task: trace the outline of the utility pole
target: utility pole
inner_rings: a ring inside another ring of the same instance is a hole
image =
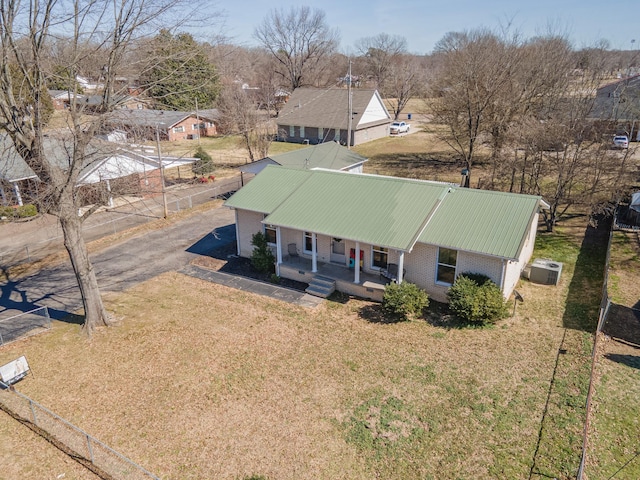
[[[201,131],[201,127],[199,114],[198,107],[198,101],[196,96],[195,101],[195,109],[197,125],[197,130],[198,134],[197,141],[199,147],[201,145],[200,141]]]
[[[161,188],[163,204],[163,215],[166,220],[168,216],[168,210],[165,185],[164,170],[161,151],[159,133],[159,125],[156,125],[156,140],[158,157],[159,165],[161,180]]]
[[[347,148],[350,149],[351,145],[352,123],[352,112],[353,108],[352,101],[352,93],[351,89],[352,77],[351,60],[349,60],[348,81],[348,118],[347,141]]]

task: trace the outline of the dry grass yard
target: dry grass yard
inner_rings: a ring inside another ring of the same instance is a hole
[[[79,325],[56,322],[52,331],[7,346],[0,350],[0,365],[24,353],[35,373],[17,385],[18,389],[164,479],[244,479],[256,474],[268,479],[342,479],[573,478],[579,462],[591,339],[588,329],[597,317],[598,281],[590,279],[589,269],[602,267],[600,257],[586,254],[583,242],[585,218],[578,217],[559,227],[557,235],[541,235],[537,253],[566,262],[559,287],[522,284],[519,289],[526,301],[517,307],[516,315],[486,330],[457,325],[438,308],[431,308],[423,320],[400,323],[383,323],[378,304],[339,296],[312,311],[170,272],[106,300],[119,321],[116,327],[99,330],[91,340],[81,338]],[[0,416],[2,450],[16,452],[3,464],[3,475],[14,478],[93,478],[5,414]]]
[[[609,293],[614,303],[604,329],[605,334],[598,358],[589,445],[586,473],[589,479],[610,478],[615,475],[616,480],[634,480],[640,477],[640,462],[638,440],[640,433],[640,364],[640,239],[637,232],[615,231],[612,240],[609,285]]]

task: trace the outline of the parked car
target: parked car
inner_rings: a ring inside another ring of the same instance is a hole
[[[394,122],[390,125],[390,134],[393,134],[408,133],[410,129],[410,124],[404,122],[398,121]]]
[[[627,149],[629,145],[629,141],[627,136],[625,135],[615,135],[613,139],[613,144],[614,148]]]

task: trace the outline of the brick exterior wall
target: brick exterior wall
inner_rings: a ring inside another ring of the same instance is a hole
[[[213,136],[217,134],[217,129],[214,123],[200,118],[199,123],[205,127],[194,129],[194,125],[198,125],[198,120],[195,115],[193,115],[178,123],[169,128],[167,132],[167,139],[170,141],[189,139],[197,139],[198,135],[202,137],[209,136]]]
[[[309,127],[293,126],[293,135],[291,135],[291,125],[278,124],[278,140],[285,141],[291,143],[303,143],[306,139],[309,144],[314,144],[323,143],[336,140],[339,136],[339,142],[343,145],[347,145],[347,129],[340,129],[337,137],[336,130],[332,128],[323,128],[321,139],[318,127]],[[357,130],[352,131],[352,145],[356,145],[387,136],[389,124],[385,124],[364,129]]]
[[[520,276],[522,270],[530,259],[532,255],[537,224],[537,215],[532,224],[519,261],[504,261],[499,258],[462,251],[458,251],[456,270],[457,275],[467,272],[485,274],[498,285],[502,285],[505,298],[510,296]],[[436,274],[438,255],[438,246],[417,243],[411,253],[406,253],[404,259],[405,276],[404,280],[414,283],[426,291],[433,300],[446,303],[449,286],[436,284]],[[239,256],[250,257],[252,251],[251,236],[258,231],[262,231],[262,214],[237,209],[236,214],[240,248]],[[294,242],[301,257],[311,259],[311,255],[304,252],[304,239],[303,232],[295,230],[282,228],[280,232],[283,257],[287,256],[287,245]],[[318,262],[329,263],[331,256],[331,236],[317,235]],[[380,271],[372,266],[372,245],[361,243],[360,248],[363,252],[362,272],[376,275]],[[353,286],[346,285],[342,291],[367,298],[378,299],[380,292],[364,292],[362,286]],[[290,269],[284,269],[283,276],[308,283],[311,277],[309,273],[301,274]],[[348,266],[350,249],[355,249],[355,242],[344,239],[345,245],[345,267]],[[399,263],[399,255],[397,251],[389,250],[388,255],[388,263]],[[505,267],[505,279],[501,278]]]

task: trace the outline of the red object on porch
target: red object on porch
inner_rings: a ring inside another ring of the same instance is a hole
[[[354,268],[355,266],[355,249],[351,247],[350,251],[349,264],[349,268]],[[363,254],[364,254],[363,250],[360,250],[360,266],[361,270],[363,266]]]

